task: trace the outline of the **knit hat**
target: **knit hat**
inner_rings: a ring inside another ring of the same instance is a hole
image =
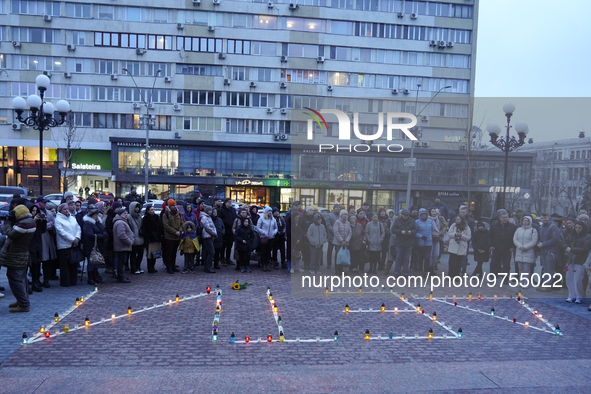
[[[357,221],[357,216],[355,215],[350,215],[348,219],[350,220],[351,219],[355,219],[353,220]]]
[[[352,205],[348,205],[347,210],[348,211],[352,210],[350,209],[354,209],[356,208]]]
[[[91,217],[92,215],[100,213],[99,212],[99,210],[95,208],[96,209],[89,209],[89,210],[86,216],[87,216]]]
[[[272,210],[273,213],[278,212],[279,212],[279,209],[275,207],[273,207]]]
[[[333,209],[338,208],[340,208],[340,204],[336,203],[338,204],[334,204],[333,207]]]
[[[348,212],[344,210],[341,210],[340,213],[340,217],[344,216],[348,216]]]
[[[305,212],[313,211],[314,210],[312,206],[308,206],[305,208]]]
[[[385,208],[381,207],[379,207],[378,210],[378,214],[383,211],[385,212],[386,211]]]
[[[407,209],[405,208],[401,210],[401,214],[404,215],[410,215],[410,211]]]
[[[576,219],[577,221],[581,221],[581,219],[584,219],[589,220],[589,216],[586,214],[580,214],[582,215],[578,215]]]
[[[63,209],[68,207],[68,205],[69,204],[64,203],[60,204],[57,208],[57,211],[58,213],[62,211]]]
[[[24,205],[20,204],[22,205],[17,205],[14,209],[16,218],[19,219],[23,218],[25,215],[30,214],[30,212],[28,208]]]
[[[65,199],[70,196],[74,197],[73,196],[73,193],[68,191],[68,193],[67,191],[64,195],[64,199]]]
[[[117,201],[112,204],[112,209],[114,210],[118,208],[122,208],[122,204],[119,202]]]
[[[167,202],[167,206],[170,208],[172,205],[176,205],[176,201],[173,199],[169,199]]]
[[[264,209],[263,213],[266,214],[268,213],[266,212],[272,211],[272,208],[271,208],[267,206],[264,208]]]
[[[96,205],[97,201],[96,198],[92,197],[89,197],[87,201],[88,205]]]

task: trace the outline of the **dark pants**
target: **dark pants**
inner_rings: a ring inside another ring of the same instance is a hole
[[[464,256],[451,253],[449,255],[449,269],[448,276],[452,277],[459,276],[461,272],[461,269]]]
[[[59,263],[60,275],[60,286],[66,287],[73,286],[77,285],[77,264],[71,262],[71,252],[72,248],[68,248],[66,249],[58,249],[57,254]]]
[[[166,266],[167,270],[172,270],[175,268],[175,264],[176,260],[179,241],[175,240],[165,240],[162,244],[164,265]]]
[[[234,241],[233,238],[226,239],[226,237],[223,241],[222,253],[221,257],[226,259],[228,263],[231,262],[231,252]]]
[[[215,251],[212,238],[204,238],[203,241],[202,248],[201,250],[203,259],[204,267],[204,271],[208,271],[212,269],[212,266],[211,266]]]
[[[480,278],[482,278],[483,272],[483,266],[484,262],[478,262],[477,260],[477,265],[473,273],[472,272],[472,276],[477,276]]]
[[[264,267],[270,263],[271,257],[271,252],[274,244],[274,240],[270,238],[266,244],[259,243],[259,248],[260,258],[261,263]]]
[[[214,259],[213,257],[214,266],[215,268],[219,268],[220,261],[223,256],[223,246],[219,246],[221,247],[214,248]]]
[[[408,275],[409,266],[410,258],[413,248],[412,246],[405,246],[399,245],[395,246],[396,252],[395,271],[395,275],[400,275],[402,272],[402,275]]]
[[[281,253],[281,263],[283,266],[286,262],[285,245],[285,238],[281,237],[279,238],[274,240],[273,247],[272,256],[272,260],[275,261],[279,262],[278,252]],[[328,264],[330,265],[330,260]]]
[[[318,271],[322,261],[322,255],[323,251],[322,246],[318,246],[310,245],[310,254],[311,258],[310,263],[310,269],[313,271]]]
[[[8,267],[6,273],[10,288],[17,301],[19,306],[23,308],[30,308],[28,289],[27,268],[20,268],[20,269]]]
[[[351,269],[357,269],[362,271],[365,265],[365,261],[363,261],[363,249],[354,250],[350,249]],[[340,245],[339,247],[338,245],[339,249],[340,251]],[[338,255],[338,250],[337,253]]]
[[[148,272],[151,273],[155,271],[156,271],[155,268],[156,259],[147,258],[147,264]]]
[[[302,260],[304,263],[304,269],[310,269],[310,245],[305,236],[302,238],[305,238],[300,241],[300,250],[302,254]]]
[[[116,253],[117,263],[118,261],[117,268],[117,273],[119,276],[123,276],[124,270],[124,263],[122,262],[126,262],[131,252],[127,251],[117,251]]]
[[[334,245],[331,240],[329,240],[327,250],[327,268],[331,268],[332,264],[333,248],[335,251],[335,258],[336,260],[336,255],[338,252],[339,245]],[[335,264],[336,266],[336,261]]]
[[[133,273],[140,270],[141,262],[143,258],[144,246],[142,245],[133,245],[132,248],[131,255],[130,260],[131,258],[131,270],[129,270]]]
[[[370,271],[371,273],[375,273],[377,272],[378,264],[381,264],[380,260],[381,258],[381,251],[368,251],[369,255]]]
[[[246,267],[249,266],[251,253],[248,249],[247,251],[240,251],[238,252],[239,260],[238,264],[242,267]]]
[[[495,274],[504,273],[510,273],[510,264],[512,253],[508,250],[494,250],[492,255],[490,267],[491,272]]]
[[[418,254],[418,260],[417,258],[418,266],[418,270],[423,272],[424,273],[428,272],[430,268],[430,262],[432,250],[432,246],[418,246],[416,247]]]
[[[32,280],[33,285],[35,285],[40,284],[41,270],[41,262],[39,258],[40,257],[40,253],[34,252],[36,253],[30,253],[30,258],[31,264],[30,269]]]

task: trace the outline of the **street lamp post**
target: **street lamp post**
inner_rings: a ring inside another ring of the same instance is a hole
[[[148,200],[149,174],[149,133],[151,120],[150,117],[150,108],[152,105],[153,92],[156,80],[161,71],[162,70],[158,69],[154,77],[152,89],[149,99],[143,96],[133,76],[127,68],[122,68],[122,71],[127,72],[131,78],[139,94],[143,104],[146,108],[146,118],[144,123],[146,127],[145,168],[145,180],[144,199],[146,203]]]
[[[549,213],[551,212],[552,196],[551,192],[552,192],[553,175],[554,163],[554,152],[555,146],[559,144],[557,142],[552,145],[551,160],[551,167],[549,183],[548,188],[548,205],[547,212]]]
[[[59,100],[55,106],[50,102],[43,102],[45,92],[50,84],[50,80],[48,76],[41,74],[36,77],[36,84],[39,91],[39,95],[35,94],[30,95],[26,101],[21,97],[15,97],[12,101],[13,107],[17,114],[17,119],[22,123],[39,131],[39,181],[40,195],[44,195],[43,186],[43,131],[61,125],[65,122],[67,113],[70,109],[70,104],[65,100]],[[24,120],[22,116],[27,104],[30,106],[31,115]],[[53,117],[55,110],[57,110],[60,116],[59,120]]]
[[[519,136],[519,140],[510,135],[511,123],[510,125],[511,118],[515,109],[515,105],[508,103],[503,106],[503,110],[507,119],[506,132],[505,138],[499,138],[501,130],[497,124],[488,124],[487,129],[491,138],[490,142],[499,149],[504,152],[505,156],[504,163],[503,187],[497,200],[497,210],[501,207],[505,205],[505,201],[508,167],[508,161],[509,153],[521,146],[525,144],[525,140],[526,136],[529,131],[527,124],[522,122],[517,122],[515,125],[515,129]]]
[[[453,86],[446,86],[441,88],[437,92],[425,106],[421,111],[417,113],[419,87],[420,88],[422,84],[417,84],[417,93],[415,101],[415,117],[417,118],[428,106],[437,96],[442,90],[447,89]],[[409,210],[411,205],[410,203],[411,195],[412,182],[413,164],[409,168],[409,173],[407,182],[406,205]],[[413,159],[414,157],[414,147],[415,143],[411,139],[411,147],[410,158]],[[414,135],[418,138],[421,137],[418,135]],[[417,129],[418,132],[418,126]]]

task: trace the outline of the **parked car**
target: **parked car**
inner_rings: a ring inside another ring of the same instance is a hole
[[[9,214],[9,210],[10,206],[9,204],[6,204],[0,207],[0,219],[2,219],[4,220],[8,218]]]
[[[112,193],[108,192],[101,192],[96,194],[98,194],[98,201],[111,201],[111,203],[114,199],[114,195]]]
[[[63,193],[56,193],[54,194],[50,194],[45,196],[45,198],[57,205],[61,204],[61,202],[63,198]],[[80,200],[79,196],[76,194],[74,194],[74,195],[73,201],[77,201]]]

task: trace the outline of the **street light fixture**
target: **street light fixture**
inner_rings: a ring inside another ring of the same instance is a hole
[[[150,117],[150,108],[152,105],[153,92],[155,85],[156,80],[161,71],[159,68],[155,74],[152,88],[149,99],[143,96],[141,91],[136,82],[133,76],[127,68],[122,68],[122,71],[126,72],[131,78],[139,94],[143,104],[146,108],[146,117],[145,121],[146,131],[145,164],[145,180],[144,199],[146,203],[148,200],[149,166],[149,133],[151,120]]]
[[[415,103],[415,118],[417,118],[429,105],[437,96],[442,90],[452,88],[452,86],[446,86],[439,89],[435,95],[431,99],[423,108],[420,112],[417,113],[418,105],[418,95],[419,89],[421,86],[420,82],[417,85],[417,93]],[[413,170],[414,164],[409,167],[409,173],[407,182],[406,205],[409,210],[411,205],[410,202],[411,197],[412,177]],[[411,139],[411,147],[410,158],[413,159],[414,157],[414,149],[415,143]],[[420,138],[418,131],[418,127],[414,126],[417,128],[417,136],[413,131],[413,135],[414,135],[418,138]]]
[[[43,131],[61,125],[65,122],[67,113],[70,111],[70,105],[68,101],[64,100],[59,100],[55,106],[50,102],[43,102],[45,92],[50,84],[50,80],[48,76],[41,74],[36,77],[36,84],[39,91],[39,95],[35,94],[30,95],[26,101],[21,97],[15,97],[12,101],[13,108],[17,114],[17,120],[34,129],[39,131],[39,181],[40,195],[44,195],[43,186]],[[22,116],[27,104],[30,106],[31,115],[24,120]],[[53,117],[55,110],[57,110],[60,116],[59,120]]]
[[[497,199],[497,211],[500,207],[505,205],[505,194],[507,181],[508,165],[508,161],[509,153],[521,146],[525,144],[525,139],[529,131],[527,124],[522,122],[517,122],[515,125],[515,130],[518,134],[519,138],[518,141],[514,136],[510,136],[511,123],[511,118],[515,109],[515,105],[508,103],[503,106],[503,110],[507,119],[506,132],[506,136],[498,138],[501,132],[501,128],[496,124],[490,124],[487,126],[487,130],[491,138],[490,142],[495,146],[505,153],[503,183],[503,187],[500,193],[500,198]]]

